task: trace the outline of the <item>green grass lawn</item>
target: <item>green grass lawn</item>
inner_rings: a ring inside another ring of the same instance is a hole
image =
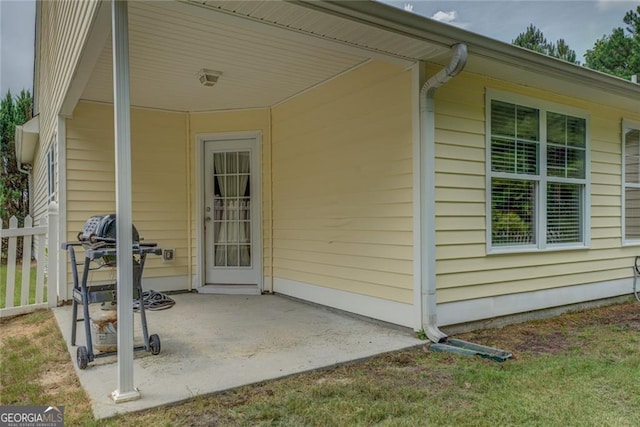
[[[15,276],[13,306],[21,306],[22,275],[22,265],[16,265],[16,274]],[[7,266],[0,263],[0,308],[5,308],[6,306],[7,270]],[[35,302],[37,272],[35,266],[31,266],[30,271],[29,300],[29,304],[34,304]],[[46,302],[46,284],[43,291],[43,297]]]
[[[93,421],[89,401],[80,387],[60,333],[49,310],[6,321],[1,325],[2,389],[0,404],[16,404],[65,405],[66,425],[138,426],[142,425],[185,426],[522,426],[639,426],[640,420],[640,304],[632,300],[625,303],[547,319],[466,334],[459,338],[512,351],[514,358],[501,364],[483,359],[427,351],[417,348],[378,356],[371,359],[201,397],[179,404],[121,416],[109,420]],[[67,371],[67,375],[57,374],[58,383],[49,378],[56,373]]]

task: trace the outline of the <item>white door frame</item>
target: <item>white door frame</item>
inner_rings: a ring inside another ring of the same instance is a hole
[[[259,228],[258,239],[254,242],[253,249],[255,253],[256,268],[258,272],[258,289],[261,293],[263,289],[263,264],[262,245],[263,235],[262,212],[262,135],[260,131],[248,131],[246,132],[233,132],[204,134],[196,135],[196,144],[194,156],[194,163],[196,167],[196,183],[195,190],[196,194],[195,221],[196,251],[196,271],[194,289],[202,288],[205,284],[205,270],[206,266],[205,249],[205,232],[204,228],[205,206],[204,194],[205,182],[205,159],[204,155],[205,141],[223,141],[245,139],[255,139],[259,167],[255,171],[258,184],[252,203],[257,206],[255,218],[255,224]]]

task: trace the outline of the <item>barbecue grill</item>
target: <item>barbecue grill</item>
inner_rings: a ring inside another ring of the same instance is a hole
[[[79,369],[85,369],[89,363],[98,357],[110,356],[117,351],[106,351],[95,354],[91,332],[91,320],[89,310],[89,304],[104,303],[116,304],[117,283],[92,285],[88,283],[89,271],[107,267],[112,268],[117,264],[116,249],[116,214],[92,216],[86,221],[82,231],[77,234],[78,242],[67,242],[62,244],[62,248],[68,251],[71,261],[73,286],[71,346],[76,346],[76,328],[78,320],[78,304],[82,305],[84,326],[86,337],[86,346],[79,346],[77,350],[77,361]],[[157,333],[149,336],[147,326],[141,281],[143,271],[147,255],[162,255],[162,249],[158,248],[156,243],[143,243],[136,228],[132,225],[133,257],[133,281],[132,310],[135,304],[140,314],[144,341],[144,345],[134,347],[134,350],[144,350],[155,355],[160,353],[160,339]],[[75,250],[81,246],[84,250],[84,261],[82,265],[82,275],[80,279]]]

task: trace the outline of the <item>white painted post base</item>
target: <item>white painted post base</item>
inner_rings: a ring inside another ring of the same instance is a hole
[[[126,402],[140,399],[141,395],[137,387],[135,390],[123,393],[121,393],[119,389],[112,392],[111,397],[115,403],[122,403]]]

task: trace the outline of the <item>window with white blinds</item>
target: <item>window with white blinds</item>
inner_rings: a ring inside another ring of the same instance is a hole
[[[587,119],[568,112],[557,106],[551,106],[528,99],[520,100],[509,97],[489,96],[487,104],[489,111],[488,132],[490,148],[488,158],[488,195],[490,199],[488,228],[489,250],[528,249],[544,249],[557,247],[586,245],[585,233],[587,170]]]
[[[640,123],[635,123],[623,121],[623,158],[624,174],[623,203],[624,207],[623,212],[624,235],[625,243],[636,244],[640,244]]]

